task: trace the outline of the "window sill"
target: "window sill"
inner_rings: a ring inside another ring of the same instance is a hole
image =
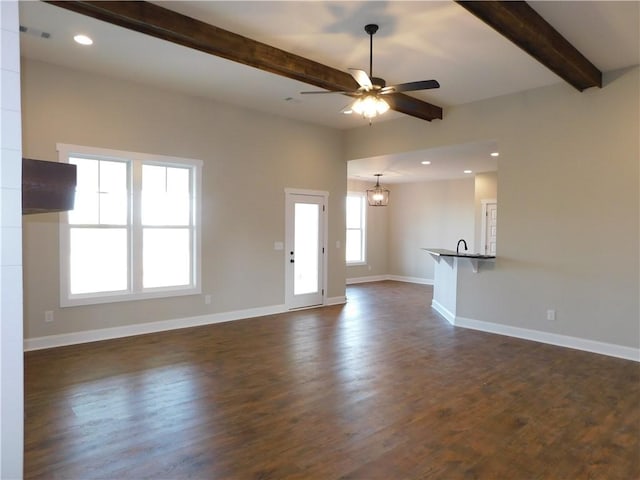
[[[347,262],[346,265],[347,267],[358,266],[365,266],[368,264],[365,262]]]
[[[69,298],[60,298],[60,307],[65,307],[84,306],[113,303],[122,302],[143,300],[175,297],[201,294],[201,287],[189,287],[182,288],[157,289],[136,293],[124,293],[118,292],[116,293],[96,295],[86,294],[75,295]]]

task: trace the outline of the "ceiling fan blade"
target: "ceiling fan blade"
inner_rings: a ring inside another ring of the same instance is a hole
[[[332,91],[326,90],[328,91],[304,91],[299,93],[302,94],[349,94],[353,94],[357,92],[349,91]]]
[[[441,107],[433,105],[403,93],[390,93],[384,97],[385,100],[393,110],[418,118],[429,121],[443,118],[443,111]]]
[[[352,76],[358,83],[362,87],[369,89],[373,88],[373,85],[369,76],[366,72],[362,70],[349,68],[349,70]]]
[[[426,80],[422,81],[418,81],[383,87],[380,91],[381,94],[395,93],[411,91],[440,88],[440,84],[435,80]]]

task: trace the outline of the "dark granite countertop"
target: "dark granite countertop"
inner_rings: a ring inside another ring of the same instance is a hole
[[[454,251],[445,249],[431,248],[421,248],[434,256],[458,257],[460,258],[483,259],[496,259],[495,255],[488,255],[476,253],[463,253],[465,252],[457,253]]]

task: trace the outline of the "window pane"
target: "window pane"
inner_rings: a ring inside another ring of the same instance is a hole
[[[74,225],[84,224],[87,225],[97,225],[99,222],[99,195],[97,191],[85,191],[76,189],[74,204],[74,209],[68,212],[69,218],[69,224]]]
[[[111,161],[100,161],[100,184],[99,188],[100,194],[100,224],[123,225],[127,224],[127,212],[128,208],[127,199],[127,164],[123,162]]]
[[[150,191],[165,192],[166,188],[166,167],[153,165],[144,164],[142,167],[142,187],[143,191]]]
[[[127,163],[120,161],[98,160],[75,157],[71,157],[69,161],[77,166],[77,182],[75,204],[74,210],[69,213],[69,224],[95,224],[126,225],[128,208],[127,179]]]
[[[143,288],[191,285],[191,246],[189,229],[178,229],[144,228],[143,233]]]
[[[348,194],[346,206],[346,222],[347,226],[345,250],[345,259],[347,263],[365,262],[364,250],[365,222],[365,199],[364,195],[354,194]]]
[[[189,169],[157,166],[153,165],[143,165],[142,206],[142,225],[155,225],[160,226],[165,225],[186,226],[190,225],[191,201],[189,183]]]
[[[189,169],[185,168],[169,167],[167,170],[167,191],[174,193],[189,193],[190,189],[189,186]]]
[[[347,228],[361,228],[361,212],[363,201],[363,197],[359,196],[347,196],[346,215],[346,222]]]
[[[191,199],[188,194],[173,194],[167,193],[142,191],[142,224],[148,226],[186,226],[190,225],[190,211]]]
[[[126,182],[127,166],[125,162],[107,161],[102,160],[100,163],[100,191],[105,192],[120,191],[126,189],[127,181]]]
[[[69,211],[69,224],[99,224],[99,163],[97,160],[69,157],[69,163],[76,165],[77,181],[74,206],[74,210]]]
[[[347,230],[346,235],[346,262],[358,262],[363,261],[362,250],[362,241],[361,230],[357,229],[352,230]]]
[[[70,290],[72,294],[119,291],[127,290],[128,286],[127,275],[128,263],[127,232],[125,228],[110,229],[80,228],[70,228]]]

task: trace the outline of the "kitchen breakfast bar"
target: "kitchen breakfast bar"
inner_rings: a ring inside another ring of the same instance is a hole
[[[469,264],[474,273],[477,273],[484,268],[492,268],[495,261],[495,255],[488,255],[468,253],[461,253],[454,251],[444,249],[430,248],[421,248],[432,256],[435,261],[434,270],[434,279],[432,307],[447,319],[450,323],[455,324],[457,305],[458,278],[459,268],[467,268]]]

